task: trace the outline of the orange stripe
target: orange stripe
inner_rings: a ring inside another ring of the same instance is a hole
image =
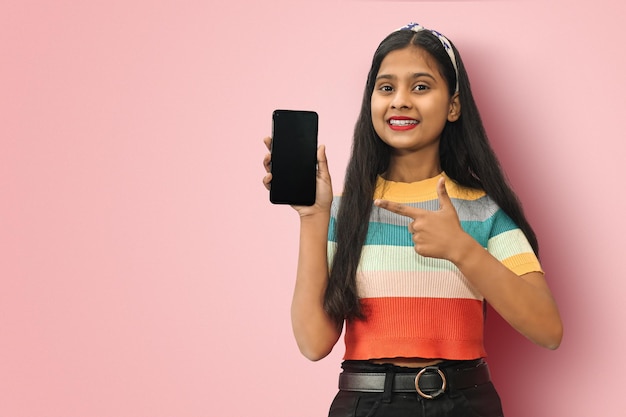
[[[361,359],[404,357],[459,359],[473,359],[486,356],[483,341],[483,317],[482,304],[479,300],[463,299],[385,297],[360,299],[368,317],[366,321],[351,321],[347,323],[345,339],[346,347],[345,359]]]

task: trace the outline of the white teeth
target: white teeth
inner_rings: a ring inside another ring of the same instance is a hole
[[[389,122],[389,124],[396,126],[405,126],[415,124],[419,123],[415,120],[406,120],[390,119]]]

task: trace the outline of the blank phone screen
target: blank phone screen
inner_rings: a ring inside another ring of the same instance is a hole
[[[316,179],[318,117],[317,113],[311,111],[277,110],[273,112],[272,156],[272,161],[271,165],[272,179],[270,190],[270,201],[275,204],[308,205],[313,205],[315,201]]]

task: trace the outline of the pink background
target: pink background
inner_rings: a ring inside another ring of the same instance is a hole
[[[340,188],[365,77],[374,48],[388,32],[413,20],[446,33],[461,50],[490,136],[539,236],[543,262],[567,327],[562,347],[555,352],[540,349],[509,329],[493,311],[489,317],[488,347],[493,373],[509,416],[623,416],[625,335],[624,276],[625,197],[619,193],[625,177],[624,118],[625,99],[624,6],[619,1],[375,1],[371,0],[309,1],[71,1],[3,0],[0,11],[0,416],[23,417],[148,416],[220,416],[323,417],[335,392],[343,345],[319,363],[311,363],[299,355],[291,334],[289,309],[295,269],[298,220],[290,208],[270,205],[262,183],[263,136],[269,135],[271,111],[276,108],[314,109],[320,113],[320,142],[326,144],[336,190]]]

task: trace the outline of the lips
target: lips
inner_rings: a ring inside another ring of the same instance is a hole
[[[395,116],[388,119],[387,123],[392,130],[400,131],[409,130],[415,128],[419,124],[418,120],[407,117],[401,116]]]

